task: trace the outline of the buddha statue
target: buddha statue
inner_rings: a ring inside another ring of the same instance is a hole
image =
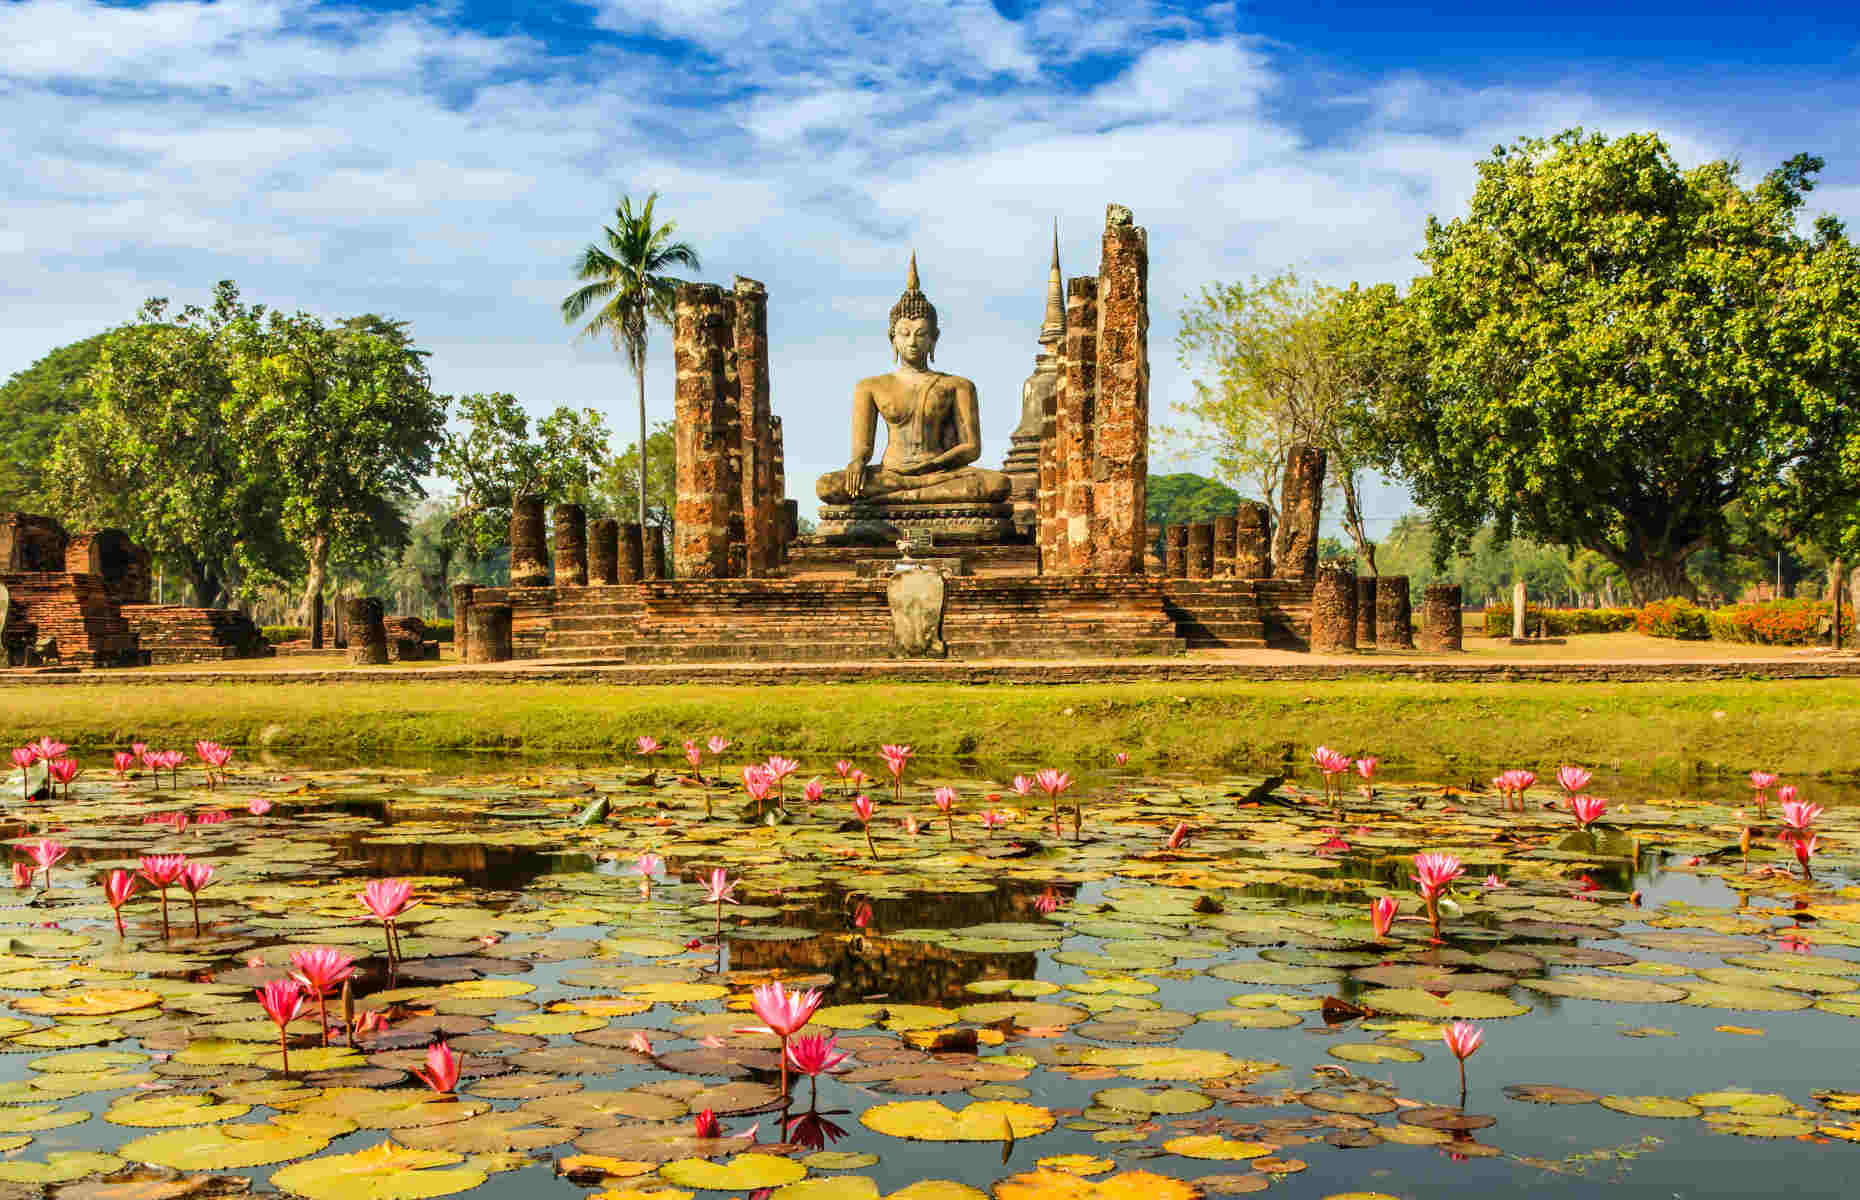
[[[937,313],[920,288],[914,253],[904,293],[890,311],[889,336],[900,364],[893,373],[862,379],[854,389],[852,420],[852,458],[844,470],[825,473],[817,480],[817,495],[824,503],[871,509],[925,505],[995,505],[1009,498],[1012,483],[1005,474],[972,466],[982,451],[977,394],[973,381],[930,368],[938,336]],[[887,443],[877,466],[870,464],[879,416],[887,423]]]

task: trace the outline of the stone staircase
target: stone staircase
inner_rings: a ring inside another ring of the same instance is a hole
[[[1312,585],[1301,581],[1172,578],[1167,581],[1165,606],[1187,648],[1234,649],[1278,648],[1303,649],[1308,647]]]

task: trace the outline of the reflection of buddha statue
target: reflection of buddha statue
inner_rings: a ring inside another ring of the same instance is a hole
[[[981,441],[976,387],[969,379],[929,369],[938,335],[936,311],[921,291],[913,253],[905,291],[890,313],[890,339],[902,365],[894,372],[861,380],[855,388],[852,418],[852,457],[847,468],[820,476],[816,495],[829,504],[885,507],[921,504],[993,504],[1007,499],[1012,484],[1004,474],[971,466],[980,455]],[[870,464],[879,416],[884,417],[888,429],[885,451],[876,467]]]

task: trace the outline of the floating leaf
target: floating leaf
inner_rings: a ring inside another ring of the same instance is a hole
[[[322,1156],[280,1169],[272,1174],[273,1185],[311,1200],[417,1200],[467,1191],[487,1181],[485,1172],[472,1166],[458,1167],[464,1158],[458,1154],[410,1148],[384,1141],[372,1147],[351,1153]]]
[[[739,1191],[777,1187],[796,1182],[806,1175],[806,1167],[789,1159],[773,1155],[751,1152],[737,1155],[723,1164],[700,1158],[686,1158],[667,1163],[660,1168],[660,1177],[678,1186],[706,1190]]]
[[[56,1184],[113,1171],[124,1165],[124,1159],[112,1154],[87,1151],[52,1151],[43,1163],[20,1160],[0,1162],[0,1182],[39,1184]]]
[[[134,1139],[119,1149],[124,1158],[187,1171],[218,1171],[260,1166],[315,1154],[326,1148],[333,1138],[356,1128],[354,1121],[319,1114],[285,1113],[263,1123],[220,1124],[199,1128],[178,1129]]]
[[[1141,1171],[1128,1171],[1099,1180],[1092,1180],[1071,1172],[1043,1169],[998,1180],[994,1186],[995,1200],[1197,1200],[1201,1193],[1192,1185],[1172,1177]]]
[[[1601,1098],[1600,1105],[1612,1110],[1635,1116],[1658,1118],[1682,1118],[1699,1116],[1701,1111],[1698,1107],[1683,1100],[1656,1096],[1631,1096],[1609,1095]]]
[[[952,1111],[938,1101],[920,1100],[887,1103],[869,1108],[860,1115],[861,1123],[878,1132],[900,1138],[928,1141],[1000,1141],[1004,1122],[1008,1122],[1016,1139],[1047,1132],[1056,1120],[1048,1109],[1013,1101],[977,1101],[960,1110]]]
[[[1183,1157],[1218,1160],[1245,1160],[1263,1157],[1272,1153],[1274,1147],[1268,1143],[1230,1140],[1216,1135],[1188,1135],[1163,1142],[1164,1149]]]

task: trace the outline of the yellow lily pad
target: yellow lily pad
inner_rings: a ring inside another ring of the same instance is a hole
[[[320,1114],[282,1113],[263,1123],[224,1124],[172,1130],[135,1139],[118,1148],[124,1158],[185,1171],[220,1171],[267,1165],[312,1155],[326,1148],[333,1138],[356,1128],[354,1121]]]
[[[779,1156],[750,1152],[737,1155],[726,1162],[716,1163],[700,1158],[686,1158],[667,1163],[660,1168],[660,1177],[677,1186],[706,1190],[731,1191],[747,1191],[765,1187],[772,1188],[794,1183],[806,1176],[807,1168],[801,1164]]]
[[[313,1200],[418,1200],[470,1190],[487,1181],[485,1171],[471,1166],[459,1167],[464,1158],[456,1153],[408,1148],[388,1141],[353,1153],[321,1156],[280,1169],[271,1176],[274,1186]]]
[[[118,1101],[101,1114],[105,1120],[115,1125],[149,1128],[201,1125],[238,1118],[251,1110],[247,1103],[220,1103],[213,1095],[202,1093],[173,1093],[149,1095]]]
[[[112,1154],[86,1151],[55,1151],[48,1154],[45,1162],[13,1161],[0,1163],[0,1181],[21,1183],[56,1184],[117,1170],[124,1165],[124,1159]]]
[[[870,1108],[860,1115],[861,1123],[878,1132],[905,1139],[931,1141],[1003,1141],[1008,1137],[1021,1138],[1043,1133],[1053,1127],[1055,1119],[1048,1109],[1014,1101],[978,1101],[954,1112],[935,1100],[918,1100],[887,1103]]]

